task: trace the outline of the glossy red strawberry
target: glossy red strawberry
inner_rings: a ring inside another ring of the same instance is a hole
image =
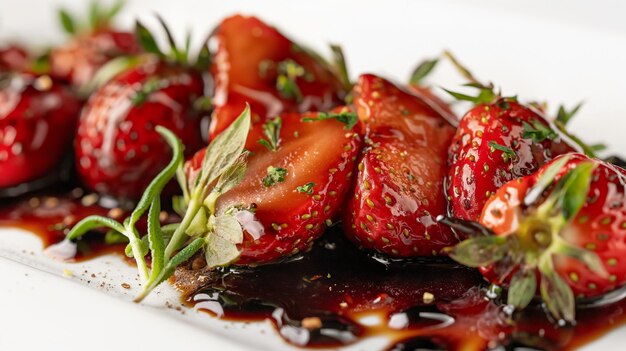
[[[574,320],[574,299],[598,297],[626,284],[626,245],[626,171],[610,164],[578,154],[569,154],[556,158],[533,174],[506,183],[489,198],[480,217],[480,224],[494,232],[495,236],[483,236],[465,241],[454,248],[451,255],[454,259],[471,266],[479,266],[487,278],[499,284],[510,284],[508,303],[521,308],[528,304],[537,291],[541,296],[554,317],[570,322]]]
[[[311,245],[334,219],[341,206],[352,177],[356,157],[360,147],[360,138],[357,134],[333,118],[325,119],[316,113],[287,113],[281,115],[278,137],[273,139],[261,131],[262,126],[253,127],[248,137],[246,148],[252,152],[248,159],[245,176],[240,184],[220,197],[217,203],[217,215],[234,206],[253,209],[255,219],[263,226],[254,233],[246,232],[243,242],[240,246],[241,253],[235,265],[251,265],[272,262],[309,249]],[[185,166],[191,188],[202,165],[205,150],[201,150]],[[356,121],[356,116],[345,108],[334,110],[337,115],[349,116]],[[265,146],[259,143],[260,139],[267,141]],[[278,120],[274,119],[267,123],[272,124]],[[269,143],[270,139],[278,142]]]
[[[471,220],[477,220],[488,197],[501,186],[510,180],[531,174],[544,164],[560,154],[575,151],[561,137],[544,118],[531,109],[519,103],[513,98],[505,98],[495,97],[489,90],[483,89],[481,93],[486,100],[469,110],[461,120],[449,150],[449,174],[446,180],[446,191],[449,202],[449,211],[451,216]]]
[[[225,19],[215,30],[213,38],[218,44],[211,70],[215,80],[215,108],[209,134],[213,138],[232,123],[246,105],[250,104],[253,115],[253,123],[257,124],[284,112],[325,111],[339,104],[345,92],[340,81],[330,68],[318,58],[284,36],[274,28],[254,17],[246,17],[238,15]]]
[[[200,124],[203,113],[195,108],[195,102],[204,94],[204,83],[201,73],[186,67],[152,58],[119,75],[98,89],[90,98],[81,116],[75,141],[77,170],[85,186],[100,193],[120,198],[137,199],[151,180],[168,162],[170,158],[169,147],[153,129],[159,124],[171,130],[185,142],[187,153],[192,153],[200,148],[203,143],[200,128]]]
[[[46,175],[57,168],[60,162],[69,150],[73,136],[80,109],[80,105],[75,96],[63,86],[54,81],[48,76],[37,76],[29,74],[13,73],[0,77],[0,147],[0,188],[13,187],[36,179]]]
[[[400,257],[437,255],[445,247],[458,242],[449,228],[436,222],[435,217],[446,212],[446,202],[442,184],[447,170],[446,161],[447,149],[455,129],[428,103],[421,98],[400,89],[384,79],[371,75],[363,75],[359,79],[353,92],[356,109],[364,128],[366,146],[360,158],[355,188],[344,213],[344,227],[349,238],[365,248],[379,251],[392,256]]]
[[[66,32],[72,36],[66,44],[52,49],[49,54],[50,74],[59,79],[65,80],[75,86],[79,87],[89,83],[99,69],[110,60],[120,56],[133,55],[140,52],[140,47],[134,33],[117,29],[112,23],[113,19],[121,9],[121,1],[106,9],[99,7],[98,2],[93,2],[90,12],[89,24],[88,28],[81,28],[78,22],[62,9],[60,13],[61,23]]]

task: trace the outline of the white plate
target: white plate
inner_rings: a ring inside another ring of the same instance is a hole
[[[481,1],[470,4],[459,1],[349,1],[341,2],[328,0],[312,2],[278,1],[208,1],[134,0],[121,17],[121,22],[130,26],[136,14],[153,26],[152,12],[160,12],[179,34],[192,27],[200,40],[224,16],[237,12],[259,15],[291,36],[325,53],[327,42],[341,43],[346,51],[353,76],[364,71],[379,73],[398,80],[405,80],[417,61],[450,48],[482,79],[495,81],[508,94],[518,94],[522,100],[549,101],[553,109],[562,102],[571,106],[583,99],[586,104],[571,126],[590,142],[606,142],[615,153],[626,149],[625,127],[626,105],[626,26],[622,19],[626,6],[618,1],[553,1],[548,5],[538,0],[519,2]],[[143,305],[128,303],[133,292],[122,288],[121,283],[135,283],[134,271],[115,257],[105,257],[83,264],[70,265],[53,262],[41,254],[41,245],[35,237],[18,231],[2,229],[0,236],[0,349],[78,349],[107,350],[115,347],[164,349],[202,347],[218,350],[290,350],[267,324],[226,323],[194,311],[181,312],[164,306],[166,301],[177,307],[177,298],[170,287],[163,287]],[[43,0],[21,0],[0,2],[0,38],[24,39],[39,46],[63,40],[55,24],[54,9],[59,5]],[[619,349],[626,341],[626,328],[622,327],[585,348],[589,350]],[[452,69],[443,65],[430,81],[450,88],[461,82]],[[348,350],[378,350],[386,343],[379,339],[354,345]],[[71,8],[84,8],[86,2],[73,2]],[[73,277],[62,277],[63,268],[71,270]]]

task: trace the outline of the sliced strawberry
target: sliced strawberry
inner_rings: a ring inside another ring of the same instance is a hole
[[[554,317],[570,322],[574,321],[574,298],[594,298],[626,285],[626,247],[623,243],[626,239],[626,195],[624,187],[626,180],[626,171],[613,165],[577,153],[558,157],[535,173],[506,183],[489,198],[480,217],[480,223],[492,231],[497,236],[483,236],[463,242],[453,249],[451,256],[460,262],[472,266],[478,266],[487,278],[499,284],[510,285],[508,303],[520,308],[525,307],[533,297],[536,291],[540,293],[550,312]]]
[[[351,178],[357,153],[360,147],[359,135],[346,129],[344,124],[334,120],[302,121],[307,118],[317,118],[317,113],[302,114],[288,113],[281,115],[280,141],[276,150],[272,151],[259,144],[259,132],[252,130],[248,137],[247,148],[254,148],[248,160],[245,176],[241,183],[221,196],[216,204],[218,215],[230,207],[253,208],[255,219],[261,223],[263,235],[247,233],[240,247],[241,253],[236,264],[245,265],[268,263],[307,250],[332,221],[340,208]],[[190,185],[194,183],[205,153],[202,149],[185,166]],[[270,185],[264,180],[268,176],[268,167],[287,170],[283,181],[277,181]],[[346,108],[336,112],[349,113]]]
[[[451,216],[471,220],[478,219],[487,198],[501,186],[510,180],[531,174],[551,159],[561,154],[574,151],[545,119],[533,110],[519,103],[513,98],[496,98],[492,102],[479,104],[466,113],[462,119],[450,146],[448,162],[450,166],[449,174],[446,180],[446,190],[449,202],[449,210]]]
[[[344,221],[346,232],[351,239],[367,249],[374,249],[389,255],[402,257],[436,255],[443,248],[458,241],[449,229],[435,221],[435,216],[445,213],[446,203],[443,191],[443,179],[447,170],[445,162],[449,143],[455,129],[424,100],[400,89],[384,79],[371,75],[362,75],[356,85],[353,93],[358,116],[362,122],[367,145],[360,159],[356,186],[346,208]]]
[[[170,156],[169,147],[154,129],[158,124],[168,128],[184,141],[187,153],[191,154],[202,146],[203,142],[200,130],[200,123],[203,112],[195,109],[194,104],[204,93],[204,83],[201,73],[192,69],[153,58],[121,74],[98,89],[90,98],[82,114],[75,141],[77,170],[85,186],[100,193],[120,198],[137,199],[154,176],[168,163]]]
[[[217,49],[211,70],[215,79],[215,108],[209,134],[213,138],[233,122],[248,102],[253,113],[253,123],[263,124],[265,120],[284,112],[325,111],[339,104],[345,92],[340,81],[325,63],[284,36],[274,28],[269,26],[256,18],[237,15],[226,19],[215,30],[213,38],[217,43]]]
[[[4,77],[0,78],[0,141],[0,170],[0,188],[13,187],[25,182],[31,181],[46,175],[57,167],[59,163],[69,150],[80,110],[80,105],[76,97],[63,86],[54,81],[48,76],[39,76],[15,73]]]

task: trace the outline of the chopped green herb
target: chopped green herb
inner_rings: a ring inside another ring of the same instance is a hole
[[[333,113],[319,112],[316,117],[306,117],[302,118],[302,121],[307,122],[311,122],[324,120],[331,119],[335,119],[340,122],[346,124],[345,129],[349,130],[355,126],[358,121],[358,117],[356,113],[348,111],[344,111],[340,113]]]
[[[517,158],[515,151],[508,147],[497,143],[494,141],[490,141],[488,145],[492,148],[495,149],[499,150],[503,152],[503,156],[502,156],[506,163],[509,159],[513,160],[513,159]]]
[[[284,181],[287,174],[287,170],[284,168],[269,166],[267,169],[267,175],[263,178],[262,182],[265,187],[269,187],[274,185],[279,182],[283,182]]]
[[[268,150],[272,151],[276,151],[278,148],[281,140],[280,137],[280,132],[282,124],[282,120],[279,115],[273,119],[268,120],[262,127],[263,132],[267,139],[262,139],[258,141],[261,145],[265,146]]]
[[[315,185],[315,183],[311,182],[310,182],[303,185],[297,187],[296,190],[300,193],[306,194],[309,195],[313,194],[313,188]]]
[[[534,143],[538,143],[548,139],[552,140],[558,137],[558,134],[548,126],[544,124],[537,120],[533,120],[531,124],[523,121],[523,138],[531,139]]]

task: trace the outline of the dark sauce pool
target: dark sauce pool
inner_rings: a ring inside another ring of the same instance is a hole
[[[183,301],[188,305],[228,320],[241,321],[258,321],[269,319],[285,341],[298,346],[314,348],[333,347],[355,343],[370,337],[386,337],[389,341],[387,351],[444,350],[553,350],[574,349],[599,337],[626,321],[626,298],[615,302],[595,303],[602,306],[578,308],[578,325],[560,327],[548,319],[538,303],[522,312],[511,314],[477,272],[457,265],[447,260],[422,260],[395,262],[361,253],[347,242],[339,230],[330,230],[310,251],[283,263],[252,268],[234,268],[210,272],[202,267],[202,259],[193,259],[178,269],[172,283],[183,292]],[[103,199],[70,186],[53,186],[38,194],[0,199],[0,226],[21,228],[36,233],[47,247],[60,242],[72,225],[88,215],[95,214],[123,218],[127,213]],[[105,243],[103,232],[93,232],[78,242],[76,255],[70,260],[79,261],[110,253],[123,254],[124,244]]]

